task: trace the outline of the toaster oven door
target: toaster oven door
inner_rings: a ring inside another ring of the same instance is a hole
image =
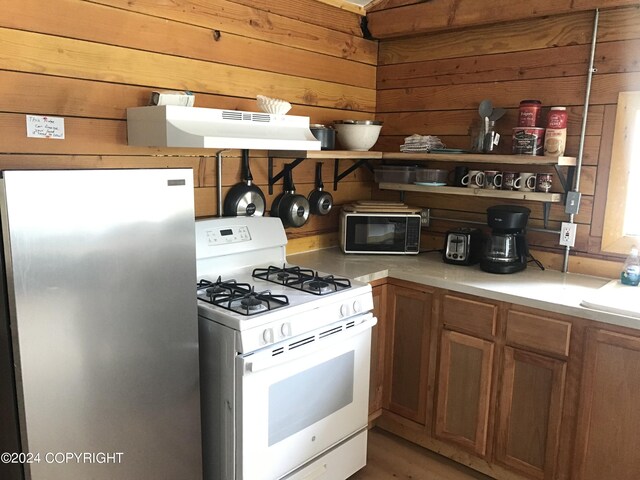
[[[363,214],[347,214],[343,220],[343,233],[342,237],[343,249],[344,253],[381,253],[386,254],[393,253],[402,254],[406,253],[407,216]]]

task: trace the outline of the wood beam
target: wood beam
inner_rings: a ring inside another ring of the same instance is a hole
[[[637,6],[637,0],[531,0],[527,2],[514,2],[510,0],[493,0],[478,8],[478,0],[432,0],[385,10],[368,12],[368,26],[374,38],[383,39],[417,35],[436,31],[522,20],[552,15],[557,15],[590,10],[597,8],[614,8],[626,6]]]

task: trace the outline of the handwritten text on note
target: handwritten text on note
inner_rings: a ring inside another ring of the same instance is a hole
[[[65,139],[64,122],[64,117],[58,117],[26,115],[27,137],[38,138]]]

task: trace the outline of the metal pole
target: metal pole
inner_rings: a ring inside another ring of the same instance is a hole
[[[595,12],[590,55],[584,106],[581,129],[578,155],[575,176],[575,186],[574,191],[579,192],[580,181],[580,177],[583,159],[585,139],[591,88],[593,74],[595,70],[594,63],[599,17],[599,9],[596,9]],[[562,271],[566,273],[568,269],[570,246],[566,246],[564,256],[563,267]],[[574,223],[574,214],[570,214],[569,219],[569,223]]]
[[[217,203],[218,217],[222,217],[223,215],[222,187],[222,154],[228,150],[221,150],[216,153],[217,166],[216,164],[216,170],[217,196]]]

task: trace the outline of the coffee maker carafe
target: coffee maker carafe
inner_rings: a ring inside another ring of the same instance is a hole
[[[482,270],[493,273],[514,273],[525,269],[527,265],[528,249],[525,229],[531,209],[524,207],[509,205],[499,205],[487,208],[487,221],[492,231],[485,244],[480,266]]]

